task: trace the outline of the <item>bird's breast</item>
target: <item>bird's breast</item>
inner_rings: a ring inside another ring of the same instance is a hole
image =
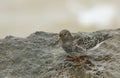
[[[72,44],[69,42],[64,43],[62,44],[62,48],[68,53],[72,52]]]

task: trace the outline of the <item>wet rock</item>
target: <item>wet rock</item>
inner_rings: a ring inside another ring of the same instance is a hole
[[[89,61],[82,67],[75,67],[71,65],[75,62],[73,62],[65,60],[67,55],[64,51],[60,46],[62,44],[55,43],[57,34],[55,33],[50,33],[39,31],[36,32],[32,34],[26,38],[20,38],[12,36],[8,36],[4,38],[6,39],[0,39],[0,78],[119,78],[120,76],[120,33],[120,29],[115,29],[117,30],[104,30],[88,33],[85,32],[73,33],[73,35],[79,34],[85,36],[93,36],[101,33],[104,34],[109,33],[110,36],[114,36],[113,37],[103,42],[98,48],[91,50],[88,51],[88,53],[91,56]]]

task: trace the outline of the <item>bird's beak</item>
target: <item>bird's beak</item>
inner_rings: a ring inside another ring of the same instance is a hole
[[[58,36],[56,40],[58,42],[60,42],[61,38],[61,37]]]

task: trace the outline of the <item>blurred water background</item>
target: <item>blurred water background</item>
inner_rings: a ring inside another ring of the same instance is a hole
[[[4,38],[5,36],[10,35],[21,37],[25,37],[32,33],[36,31],[57,32],[58,32],[63,29],[68,29],[72,32],[84,31],[87,32],[94,31],[102,29],[111,29],[120,28],[120,0],[0,0],[0,38]]]

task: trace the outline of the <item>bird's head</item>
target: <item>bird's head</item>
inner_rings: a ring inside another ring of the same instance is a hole
[[[64,42],[72,39],[72,37],[71,33],[67,30],[62,30],[62,32],[61,30],[57,39],[58,43],[61,39],[63,43]]]

